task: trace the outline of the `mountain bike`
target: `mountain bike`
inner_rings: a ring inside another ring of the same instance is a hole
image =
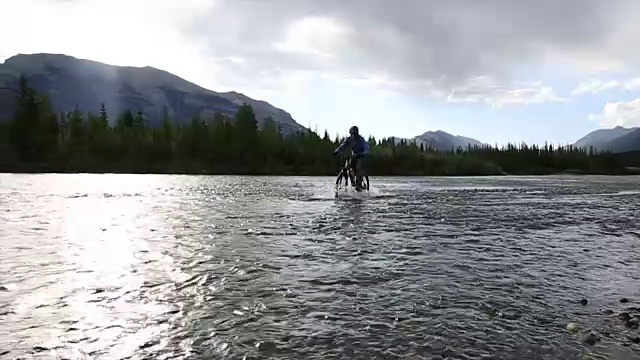
[[[344,179],[344,183],[347,187],[351,182],[351,186],[354,186],[356,191],[360,191],[364,190],[369,191],[370,183],[368,175],[360,176],[355,176],[356,171],[353,165],[353,158],[350,156],[346,156],[345,162],[336,179],[336,187],[342,185]]]

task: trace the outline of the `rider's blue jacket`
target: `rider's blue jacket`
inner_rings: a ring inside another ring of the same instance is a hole
[[[350,136],[344,139],[342,143],[334,150],[334,155],[344,150],[345,147],[350,146],[353,152],[356,157],[361,157],[370,153],[370,148],[368,142],[359,134],[355,140]]]

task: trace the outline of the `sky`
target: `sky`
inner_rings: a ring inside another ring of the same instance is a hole
[[[440,130],[494,144],[512,142],[568,144],[596,129],[640,125],[640,0],[544,0],[528,1],[500,0],[59,0],[1,0],[0,61],[19,53],[60,53],[115,65],[158,67],[214,91],[237,91],[288,111],[299,124],[334,134],[346,134],[350,125],[359,125],[362,135],[412,137],[428,131]]]

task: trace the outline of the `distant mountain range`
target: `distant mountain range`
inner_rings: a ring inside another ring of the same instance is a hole
[[[260,127],[266,117],[271,116],[286,134],[308,130],[295,121],[289,113],[264,101],[257,100],[236,92],[217,92],[206,89],[165,71],[151,67],[116,66],[60,54],[19,54],[8,59],[0,66],[0,121],[13,118],[20,74],[25,74],[32,86],[39,91],[48,93],[57,111],[70,111],[76,108],[84,112],[97,112],[103,102],[112,120],[122,110],[143,111],[152,125],[158,123],[164,107],[176,121],[187,121],[195,115],[205,115],[217,112],[233,116],[239,106],[246,102],[252,106]],[[578,147],[610,150],[616,153],[640,150],[640,127],[627,128],[619,126],[611,129],[601,129],[593,131],[572,144]],[[442,150],[485,145],[476,139],[450,134],[437,129],[409,139],[389,137],[395,141],[405,140]]]
[[[481,146],[486,145],[475,139],[467,137],[453,135],[438,129],[437,131],[428,131],[423,134],[410,139],[405,138],[391,137],[396,143],[404,140],[408,142],[414,142],[418,145],[421,144],[426,147],[430,145],[433,149],[446,151],[447,150],[456,149],[459,147],[466,149],[468,145],[475,146]]]
[[[71,111],[77,107],[81,111],[98,113],[102,102],[106,107],[110,118],[114,119],[123,110],[143,111],[152,125],[159,123],[164,106],[170,114],[176,121],[185,121],[196,115],[211,114],[218,112],[231,116],[235,115],[236,109],[245,102],[252,106],[260,126],[267,116],[271,116],[281,128],[284,134],[307,129],[292,118],[290,114],[263,101],[255,100],[237,92],[218,93],[201,87],[168,72],[151,67],[137,67],[115,66],[65,55],[55,54],[20,54],[7,59],[0,67],[0,119],[9,119],[13,116],[14,96],[18,89],[20,75],[24,74],[35,89],[49,94],[56,109],[60,111]]]
[[[164,106],[175,121],[187,121],[195,115],[205,115],[217,112],[233,116],[240,105],[245,102],[251,105],[255,112],[260,127],[267,116],[271,116],[281,128],[284,134],[308,130],[296,122],[289,113],[266,102],[254,99],[236,92],[221,93],[206,89],[165,71],[151,67],[114,66],[95,61],[80,59],[62,54],[41,54],[19,54],[8,59],[0,66],[0,120],[12,119],[15,106],[15,95],[18,91],[19,78],[23,73],[34,88],[49,95],[57,111],[73,111],[76,107],[83,112],[98,112],[102,103],[106,106],[109,116],[112,120],[123,110],[143,111],[152,125],[158,124]],[[483,145],[480,141],[470,138],[454,135],[438,130],[425,133],[408,140],[440,150],[447,150],[459,147],[466,148],[468,144],[475,145]],[[397,141],[401,139],[391,137]]]
[[[620,126],[617,126],[611,129],[599,129],[592,132],[583,137],[574,143],[573,146],[577,147],[588,148],[592,147],[596,150],[609,150],[614,153],[619,153],[640,150],[640,127],[634,127],[628,128]]]

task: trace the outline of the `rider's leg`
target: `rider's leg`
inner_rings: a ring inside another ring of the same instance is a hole
[[[366,165],[366,157],[361,157],[363,158],[358,159],[357,168],[357,173],[358,175],[361,180],[361,184],[362,188],[366,188],[366,183],[364,178],[367,174]]]
[[[354,171],[356,186],[356,190],[359,190],[361,187],[361,169],[360,171],[361,163],[361,159],[355,159],[351,161],[354,161],[353,166],[354,164]]]
[[[356,178],[355,180],[355,175],[353,167],[356,163],[354,163],[354,160],[350,160],[352,161],[346,164],[348,172],[347,171],[350,180],[351,182],[351,186],[355,186]]]

